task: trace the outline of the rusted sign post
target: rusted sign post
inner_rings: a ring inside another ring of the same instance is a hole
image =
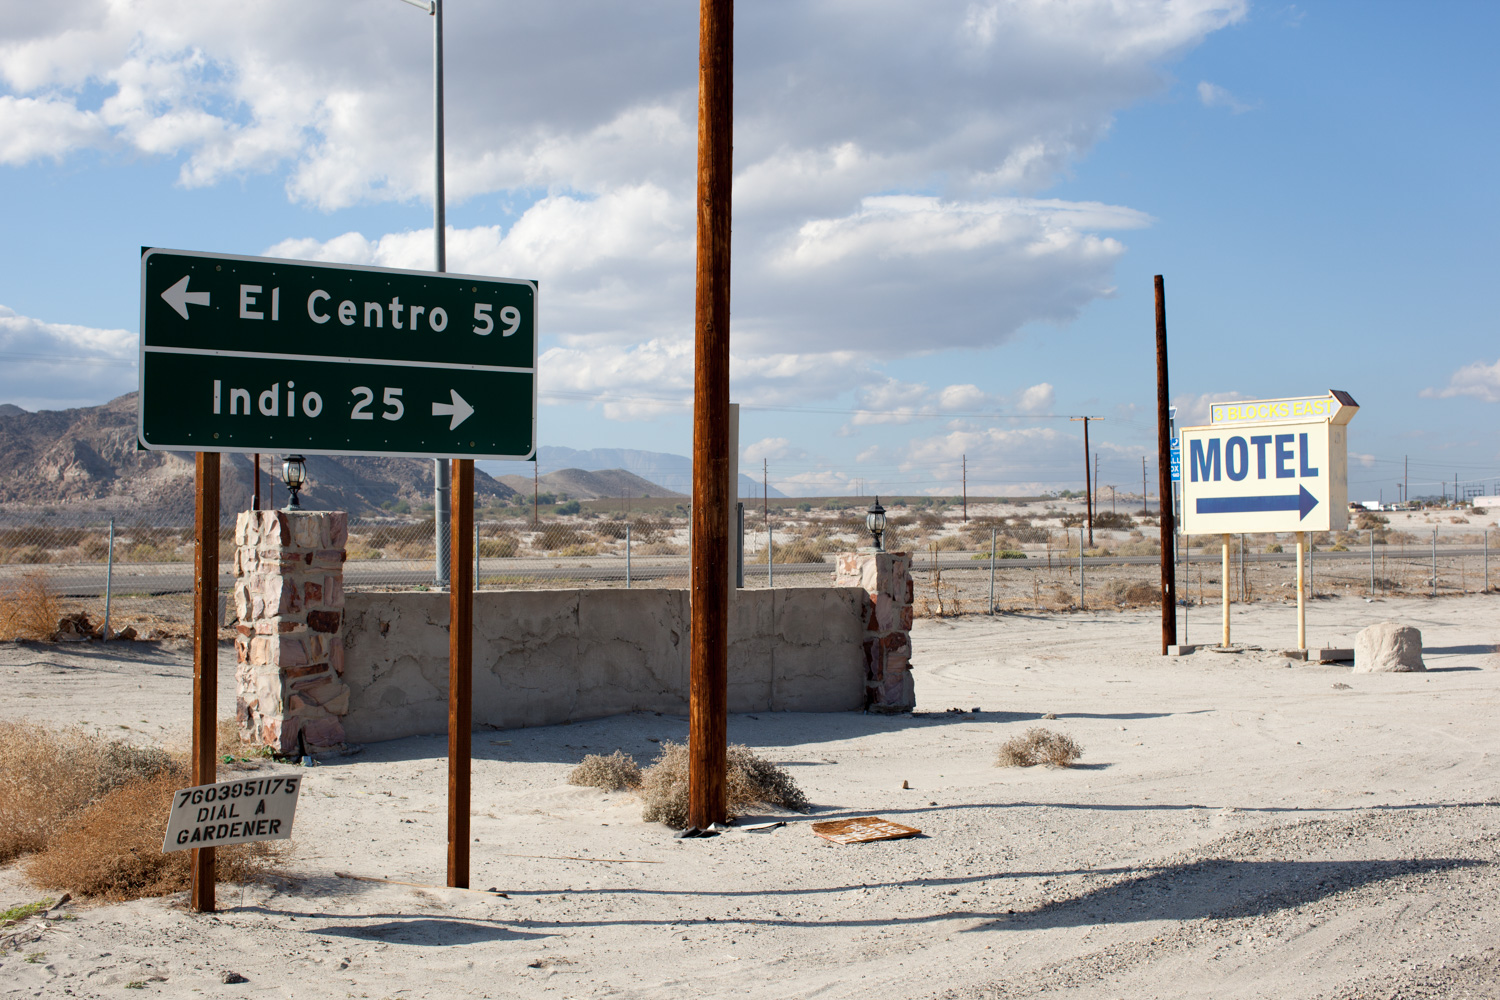
[[[448,886],[463,888],[469,887],[470,845],[472,684],[472,648],[474,589],[473,554],[474,462],[467,459],[454,459],[452,465],[452,508],[450,602],[450,661],[448,743]]]
[[[1166,319],[1163,276],[1157,274],[1154,278],[1157,372],[1159,524],[1160,530],[1162,613],[1161,653],[1166,656],[1169,646],[1177,644],[1176,619],[1175,530],[1171,472],[1168,367]]]
[[[689,744],[689,825],[703,828],[726,820],[727,666],[729,481],[730,251],[733,97],[733,0],[700,0],[700,64],[695,341]]]
[[[191,773],[193,786],[208,784],[216,780],[216,722],[218,667],[218,632],[217,609],[219,546],[220,478],[220,455],[216,452],[198,452],[195,461],[195,566],[192,643],[194,659]],[[194,848],[191,853],[191,908],[199,913],[215,910],[215,847]]]

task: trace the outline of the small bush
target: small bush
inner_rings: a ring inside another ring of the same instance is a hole
[[[519,546],[517,538],[513,535],[503,535],[493,538],[481,538],[478,543],[479,555],[483,558],[507,558],[515,556]]]
[[[1025,553],[1021,551],[1012,549],[999,549],[994,554],[997,559],[1026,559],[1027,557]],[[988,561],[990,558],[990,552],[987,551],[974,554],[971,558],[975,561]]]
[[[49,638],[57,627],[61,614],[61,606],[49,583],[47,576],[42,571],[24,574],[19,580],[11,580],[0,586],[0,640],[24,639],[41,640]]]
[[[177,774],[163,773],[151,778],[131,781],[101,797],[67,822],[66,827],[50,839],[46,847],[24,865],[27,877],[43,888],[67,889],[77,894],[117,901],[164,895],[190,888],[191,851],[161,852],[172,797],[184,780]],[[217,879],[243,883],[261,875],[280,851],[266,842],[217,847],[216,854]]]
[[[166,775],[186,786],[190,773],[185,760],[156,747],[140,747],[120,741],[110,741],[76,728],[59,732],[24,722],[0,723],[0,865],[23,853],[41,850],[79,812],[96,799],[131,782]]]
[[[758,756],[745,746],[732,744],[727,749],[727,813],[730,818],[743,814],[750,806],[769,805],[804,812],[809,808],[806,797],[785,770]],[[661,750],[655,762],[642,772],[639,793],[643,803],[642,819],[648,822],[660,822],[677,830],[686,827],[688,820],[688,747],[667,740],[661,744]]]
[[[617,749],[613,754],[607,756],[595,754],[586,755],[568,776],[567,783],[574,785],[599,788],[613,791],[639,788],[642,783],[641,769],[632,757]]]
[[[1158,586],[1143,581],[1113,580],[1105,586],[1105,593],[1108,600],[1121,606],[1130,607],[1159,605],[1163,597]]]
[[[1026,767],[1042,764],[1060,767],[1069,767],[1082,756],[1082,747],[1069,736],[1038,727],[1027,729],[1023,735],[1013,738],[1001,746],[997,757],[996,766],[1011,766]]]

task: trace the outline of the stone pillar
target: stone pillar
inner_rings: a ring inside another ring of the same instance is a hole
[[[913,582],[910,575],[911,557],[909,553],[865,551],[838,555],[835,576],[835,586],[861,587],[870,595],[871,605],[864,644],[867,688],[866,701],[868,710],[889,713],[911,711],[915,706],[914,687],[911,672],[911,651],[910,632],[913,621]]]
[[[348,712],[350,692],[343,680],[343,563],[346,556],[347,514],[340,512],[270,510],[242,512],[237,518],[234,599],[238,619],[236,645],[237,714],[242,738],[289,756],[297,751],[300,732],[308,749],[340,745],[346,738],[340,718]]]

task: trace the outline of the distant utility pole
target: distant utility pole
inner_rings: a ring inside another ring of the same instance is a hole
[[[1113,485],[1108,485],[1108,487],[1111,491],[1111,511],[1113,515],[1116,511],[1116,487]]]
[[[1088,527],[1088,546],[1093,548],[1093,542],[1092,455],[1089,444],[1088,429],[1090,420],[1101,420],[1105,418],[1096,416],[1081,416],[1069,418],[1073,421],[1082,421],[1084,426],[1085,469],[1086,477],[1086,516]]]
[[[763,519],[767,529],[769,524],[768,503],[768,459],[763,457]]]
[[[963,490],[962,519],[965,524],[967,521],[967,497],[966,474],[966,454],[962,454],[963,469],[962,474]]]
[[[1409,456],[1403,456],[1403,478],[1402,499],[1403,503],[1409,501]]]
[[[539,464],[539,462],[533,461],[534,479],[533,510],[533,527],[537,527],[538,521]]]
[[[1149,513],[1149,508],[1147,488],[1147,457],[1143,455],[1143,489],[1142,493],[1143,503],[1143,514]]]

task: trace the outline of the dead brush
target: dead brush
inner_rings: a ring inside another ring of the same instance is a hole
[[[1058,767],[1069,767],[1081,758],[1084,749],[1069,736],[1039,727],[1032,727],[1020,736],[1012,738],[1002,745],[997,755],[996,766],[1009,767],[1027,767],[1043,764]]]
[[[52,836],[45,848],[25,863],[25,875],[40,888],[67,889],[75,894],[120,902],[186,890],[190,887],[191,851],[161,852],[172,796],[183,783],[179,775],[161,774],[151,778],[134,780],[106,794],[69,819],[64,829]],[[215,848],[216,876],[223,882],[247,882],[259,877],[282,852],[280,846],[260,842]]]
[[[0,640],[44,640],[50,638],[57,628],[62,612],[60,601],[52,589],[47,574],[41,571],[23,574],[19,579],[9,580],[0,585]]]
[[[161,845],[173,791],[192,782],[187,755],[156,747],[141,747],[76,728],[59,731],[24,722],[0,722],[0,865],[24,854],[31,854],[23,869],[37,886],[121,900],[176,891],[188,887],[188,853],[162,854]],[[246,881],[261,872],[277,852],[260,844],[218,848],[219,878]]]
[[[128,783],[168,775],[186,785],[188,773],[186,758],[154,747],[140,747],[75,728],[59,732],[26,722],[0,722],[0,865],[21,854],[41,850],[89,803]]]
[[[568,776],[567,783],[574,785],[599,788],[610,791],[631,790],[641,787],[643,773],[634,758],[617,749],[612,755],[587,754]]]
[[[731,744],[727,749],[726,811],[730,819],[741,815],[753,806],[777,806],[804,813],[808,808],[807,798],[785,770],[757,755],[746,746]],[[643,821],[660,822],[677,830],[688,826],[688,750],[685,745],[664,741],[656,761],[642,772],[638,793],[643,803]]]

